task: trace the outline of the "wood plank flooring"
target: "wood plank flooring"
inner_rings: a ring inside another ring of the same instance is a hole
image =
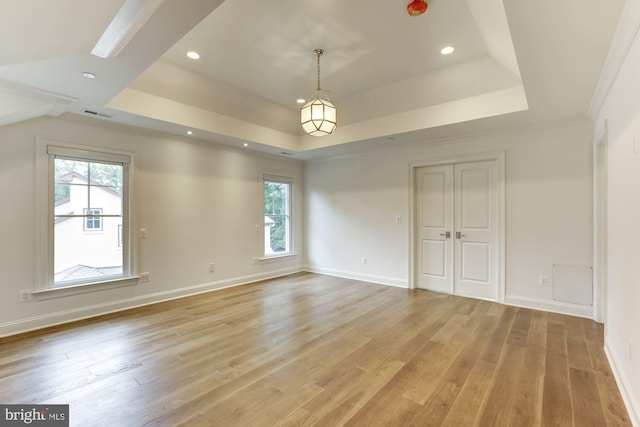
[[[305,273],[140,308],[0,341],[0,403],[70,404],[71,425],[80,426],[484,426],[627,426],[631,425],[603,351],[603,327],[593,321],[423,291],[413,291],[319,275]]]

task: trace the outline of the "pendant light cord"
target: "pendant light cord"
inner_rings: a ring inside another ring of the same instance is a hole
[[[320,56],[323,55],[324,51],[323,49],[316,49],[315,51],[317,55],[317,92],[321,92],[320,81]]]

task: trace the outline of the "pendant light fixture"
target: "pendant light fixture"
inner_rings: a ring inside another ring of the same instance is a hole
[[[323,136],[332,133],[336,126],[336,108],[330,101],[320,86],[320,58],[324,53],[324,49],[314,49],[317,56],[317,79],[316,98],[304,105],[301,109],[301,124],[306,133],[313,136]]]

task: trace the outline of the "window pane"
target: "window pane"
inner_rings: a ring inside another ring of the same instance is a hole
[[[274,195],[273,204],[273,213],[276,214],[285,214],[286,212],[286,197],[282,192],[281,184]]]
[[[273,183],[264,181],[264,215],[268,215],[273,213]]]
[[[265,214],[288,214],[288,202],[289,184],[285,183],[265,182]]]
[[[70,184],[66,183],[58,183],[54,185],[54,202],[56,207],[64,203],[69,201],[70,197]]]
[[[116,192],[122,193],[123,171],[123,166],[121,165],[103,163],[91,162],[89,165],[89,175],[91,179],[91,184],[96,186],[111,187],[112,190]]]
[[[57,218],[54,230],[54,287],[70,281],[80,281],[88,279],[95,281],[121,276],[123,271],[123,252],[117,245],[118,231],[118,220],[110,224],[105,221],[102,225],[105,231],[104,233],[87,233],[83,231],[84,218],[80,217]]]
[[[103,215],[122,215],[122,194],[115,191],[110,187],[102,187],[90,186],[90,209],[101,209]]]
[[[287,200],[289,196],[289,184],[277,182],[268,182],[268,189],[265,195],[265,213],[270,214],[287,214],[288,206]]]
[[[288,217],[284,216],[276,216],[271,219],[275,222],[271,228],[270,239],[270,246],[273,253],[281,253],[288,252],[288,232],[289,224]]]
[[[84,215],[84,210],[87,209],[89,201],[88,197],[89,193],[89,187],[83,184],[79,185],[64,183],[54,185],[54,212],[58,215]]]
[[[54,162],[54,173],[56,182],[70,182],[75,174],[76,175],[87,177],[89,166],[89,162],[82,160],[71,160],[60,158],[56,158]]]

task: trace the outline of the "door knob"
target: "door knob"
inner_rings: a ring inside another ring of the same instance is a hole
[[[465,235],[458,231],[457,233],[456,231],[456,238],[458,239],[462,239],[460,238],[465,237]]]
[[[449,231],[444,232],[446,233],[441,233],[440,236],[445,236],[446,240],[447,239],[451,237],[451,232]]]

